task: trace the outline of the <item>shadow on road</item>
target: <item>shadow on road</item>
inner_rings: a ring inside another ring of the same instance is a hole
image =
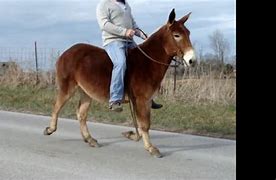
[[[188,144],[185,145],[185,140],[184,143],[182,139],[182,144],[177,144],[175,143],[180,142],[176,140],[181,137],[180,136],[174,135],[152,135],[152,139],[154,144],[158,147],[164,156],[169,156],[177,152],[189,151],[192,150],[209,149],[222,147],[227,146],[232,146],[233,144],[234,143],[216,142],[218,141],[211,143],[205,143],[195,142],[191,146],[191,141],[187,142]],[[136,142],[128,140],[122,136],[116,136],[114,137],[103,137],[99,138],[95,137],[98,141],[102,148],[103,147],[108,146],[119,143],[125,142],[129,142],[136,143]],[[83,138],[77,138],[73,139],[62,139],[62,141],[67,142],[83,142]],[[166,142],[162,142],[160,140],[158,144],[154,143],[154,140],[161,139],[169,139],[167,138],[172,139],[169,141],[169,145],[166,145]],[[160,144],[162,145],[157,145]]]
[[[179,145],[175,146],[175,145],[170,146],[166,145],[159,145],[156,147],[160,148],[160,149],[164,155],[165,156],[169,156],[177,152],[188,151],[192,150],[207,149],[222,147],[226,146],[230,146],[233,144],[220,143],[218,144],[210,143],[208,144],[204,144],[188,145]],[[168,150],[162,150],[163,148],[166,149],[170,149]]]

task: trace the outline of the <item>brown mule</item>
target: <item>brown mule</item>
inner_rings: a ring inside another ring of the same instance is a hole
[[[150,36],[146,41],[139,45],[140,49],[137,47],[128,51],[127,68],[125,79],[125,91],[131,101],[133,102],[138,125],[139,131],[144,142],[144,148],[156,157],[162,157],[159,151],[150,141],[149,133],[150,125],[151,101],[155,91],[157,90],[168,68],[166,64],[170,64],[174,56],[183,57],[187,64],[191,65],[195,62],[195,58],[193,48],[189,38],[189,31],[184,25],[190,14],[188,14],[176,22],[175,18],[174,8],[170,13],[168,22],[157,31]],[[44,134],[49,135],[56,131],[58,115],[61,109],[66,102],[74,93],[78,87],[82,91],[82,95],[78,105],[77,116],[80,123],[80,128],[84,141],[94,148],[100,146],[95,139],[91,136],[86,123],[88,110],[92,99],[102,102],[107,102],[109,98],[109,89],[112,69],[113,65],[104,49],[86,44],[76,44],[67,50],[61,55],[56,64],[56,76],[58,87],[58,92],[51,119],[50,126],[45,129]],[[137,140],[136,133],[128,133],[124,135],[133,140]],[[151,59],[159,60],[160,63],[157,63]],[[145,52],[150,58],[146,57]],[[139,50],[142,49],[144,53]]]

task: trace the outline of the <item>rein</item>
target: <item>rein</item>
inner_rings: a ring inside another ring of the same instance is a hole
[[[170,66],[170,64],[160,62],[154,59],[144,52],[137,43],[133,40],[133,42],[143,55],[145,56],[152,61],[159,64],[166,66]],[[147,34],[142,30],[139,28],[137,29],[141,32],[142,32],[145,37],[148,38]],[[174,57],[172,60],[181,64],[182,64],[184,63],[178,62]],[[185,60],[184,61],[184,62],[187,67],[189,66]]]
[[[142,54],[152,61],[159,64],[166,66],[170,66],[170,64],[160,62],[154,59],[145,53],[133,39],[134,44],[135,44]]]

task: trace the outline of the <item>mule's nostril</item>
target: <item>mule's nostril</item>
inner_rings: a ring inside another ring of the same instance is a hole
[[[189,60],[189,64],[192,64],[193,63],[192,60]]]

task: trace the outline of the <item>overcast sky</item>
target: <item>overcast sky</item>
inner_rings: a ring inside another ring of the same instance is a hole
[[[39,47],[57,48],[63,50],[78,42],[85,42],[101,46],[101,34],[95,17],[96,11],[96,6],[99,0],[7,0],[0,0],[0,47],[29,47],[33,46],[34,41],[37,41]],[[128,0],[131,7],[133,15],[138,25],[149,35],[155,31],[159,27],[167,22],[168,16],[173,7],[175,9],[177,19],[192,11],[190,18],[186,23],[186,27],[191,31],[191,40],[196,43],[196,46],[201,46],[205,52],[210,51],[209,46],[209,40],[208,36],[216,29],[220,30],[225,36],[229,42],[231,47],[231,54],[235,54],[236,32],[236,0]]]

